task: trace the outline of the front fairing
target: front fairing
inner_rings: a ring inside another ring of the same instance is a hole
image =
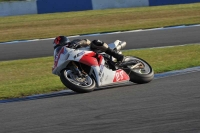
[[[68,64],[68,63],[72,61],[76,61],[79,62],[79,61],[82,57],[84,55],[88,53],[92,53],[93,52],[88,50],[90,49],[86,47],[86,48],[73,49],[65,47],[62,47],[62,48],[57,54],[54,50],[54,65],[52,69],[52,73],[56,75],[60,76],[60,71],[64,69]]]

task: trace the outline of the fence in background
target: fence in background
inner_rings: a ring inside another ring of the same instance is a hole
[[[47,13],[62,12],[77,11],[90,10],[94,9],[92,8],[92,4],[91,0],[37,0],[37,8],[38,14]]]
[[[30,1],[16,1],[4,2],[0,2],[0,16],[11,16],[20,15],[31,14],[35,14],[39,13],[37,11],[37,7],[36,0],[32,0]]]
[[[110,9],[111,8],[118,8],[137,7],[152,6],[165,5],[178,4],[182,4],[200,2],[200,0],[28,0],[26,1],[18,1],[4,2],[0,2],[0,16],[13,16],[17,15],[34,14],[52,13],[59,12],[82,11],[85,10]]]
[[[180,4],[184,4],[193,3],[200,2],[200,0],[149,0],[149,6],[154,6],[165,5]]]

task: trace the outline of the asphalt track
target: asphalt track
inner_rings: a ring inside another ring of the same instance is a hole
[[[127,86],[100,90],[85,94],[73,94],[35,100],[16,102],[0,104],[0,129],[1,133],[81,133],[200,133],[200,90],[199,88],[200,84],[199,80],[200,72],[196,72],[183,75],[157,79],[147,84]]]
[[[35,100],[25,100],[16,102],[2,103],[0,105],[0,132],[5,133],[64,133],[62,132],[77,133],[134,133],[200,133],[200,84],[199,79],[200,75],[200,71],[192,71],[188,73],[161,78],[158,78],[147,84],[137,85],[139,84],[132,84],[131,86],[127,86],[111,88],[107,88],[95,91],[91,93],[81,94],[72,93],[48,98],[43,98]],[[157,31],[135,32],[129,34],[140,35],[147,35],[146,42],[141,44],[141,47],[161,46],[178,44],[199,43],[200,39],[196,34],[199,35],[200,29],[199,27],[191,27],[189,28],[161,30]],[[184,29],[188,33],[187,36],[182,35],[187,33],[183,33]],[[151,36],[158,40],[147,39]],[[8,44],[10,46],[16,46],[13,44]],[[115,36],[124,36],[119,34],[118,34]],[[114,35],[111,40],[115,40]],[[130,35],[125,33],[126,37]],[[145,39],[139,41],[143,42]],[[2,45],[7,46],[7,44],[3,44]]]
[[[162,28],[154,30],[150,30],[136,31],[122,33],[114,34],[106,34],[98,35],[100,34],[90,36],[86,35],[87,36],[75,37],[69,39],[82,38],[87,38],[91,40],[96,39],[100,39],[108,43],[111,43],[118,39],[121,40],[126,41],[127,43],[126,49],[147,48],[153,47],[168,46],[187,44],[194,43],[200,43],[200,25],[196,25],[198,26],[193,26],[185,28],[180,26],[181,27],[173,27],[166,29]],[[45,40],[33,41],[26,42],[28,41],[12,43],[8,44],[0,43],[0,61],[7,60],[11,60],[29,58],[52,56],[53,54],[53,39],[49,39]]]

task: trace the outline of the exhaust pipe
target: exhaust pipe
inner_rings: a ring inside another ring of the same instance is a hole
[[[118,46],[116,48],[118,51],[125,47],[126,46],[126,42],[119,42]]]

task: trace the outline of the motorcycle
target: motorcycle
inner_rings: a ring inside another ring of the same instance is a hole
[[[54,65],[52,69],[52,73],[59,76],[62,83],[68,88],[78,93],[84,93],[93,91],[96,87],[98,88],[116,84],[119,85],[124,83],[131,82],[139,84],[147,83],[154,79],[154,72],[151,66],[144,60],[138,57],[132,56],[126,56],[122,63],[117,62],[115,58],[103,52],[99,51],[92,51],[89,46],[87,47],[81,47],[76,49],[68,48],[63,46],[57,55],[54,53],[55,56]],[[122,54],[121,49],[126,46],[126,42],[121,41],[117,40],[113,43],[107,45],[114,50],[120,54]]]

